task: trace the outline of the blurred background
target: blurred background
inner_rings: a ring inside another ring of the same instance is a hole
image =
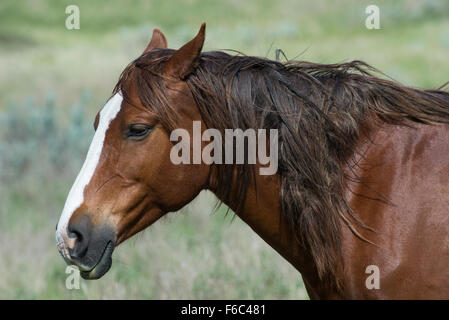
[[[281,48],[287,57],[323,63],[333,63],[358,59],[366,61],[401,83],[417,87],[436,88],[449,80],[449,0],[435,0],[359,1],[287,0],[267,1],[216,0],[210,1],[188,0],[176,2],[167,0],[115,1],[63,1],[37,0],[29,1],[1,0],[0,5],[0,299],[308,299],[299,273],[255,234],[237,217],[222,208],[212,214],[215,199],[206,192],[180,212],[171,214],[117,248],[113,257],[113,268],[98,281],[81,281],[81,289],[66,290],[66,266],[56,249],[54,236],[55,228],[68,192],[82,164],[93,133],[93,117],[104,104],[124,67],[141,53],[147,44],[155,26],[166,33],[170,48],[177,48],[195,35],[204,20],[207,24],[205,50],[235,49],[249,55],[265,56],[274,59],[276,49]],[[370,30],[365,27],[365,8],[373,3],[380,8],[380,30]],[[80,30],[66,30],[66,6],[73,4],[80,8]]]

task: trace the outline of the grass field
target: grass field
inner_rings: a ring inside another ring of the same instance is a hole
[[[251,231],[246,225],[223,208],[211,215],[214,198],[206,193],[178,213],[172,213],[116,249],[112,270],[99,281],[81,281],[81,290],[66,290],[65,265],[55,246],[54,231],[68,191],[81,165],[93,132],[93,117],[108,97],[122,69],[144,49],[155,26],[165,31],[170,47],[177,48],[194,36],[203,20],[207,23],[205,50],[234,49],[250,55],[274,57],[274,49],[281,48],[287,57],[323,63],[332,63],[357,59],[366,61],[402,83],[413,86],[435,88],[449,80],[449,2],[445,0],[405,1],[346,0],[342,1],[307,0],[253,1],[223,0],[206,1],[190,0],[177,2],[164,0],[116,1],[57,1],[43,0],[27,1],[1,0],[0,8],[0,299],[26,298],[35,299],[173,299],[177,298],[204,299],[302,299],[307,298],[299,273]],[[81,14],[81,29],[68,31],[65,27],[65,7],[70,4],[78,4]],[[365,6],[376,3],[380,9],[381,30],[368,30],[365,26]]]

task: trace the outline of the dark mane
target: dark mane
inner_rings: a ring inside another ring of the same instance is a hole
[[[283,215],[294,230],[300,244],[307,248],[315,262],[318,274],[327,284],[338,288],[336,276],[336,267],[341,260],[341,219],[357,234],[357,229],[361,224],[343,196],[346,182],[343,166],[354,151],[355,145],[362,135],[362,126],[375,118],[387,123],[402,124],[407,122],[436,123],[449,123],[449,93],[441,90],[421,90],[408,87],[374,76],[374,69],[365,63],[360,61],[338,64],[319,64],[301,61],[290,61],[283,63],[262,58],[246,56],[234,56],[221,52],[207,52],[202,54],[199,66],[186,80],[204,121],[209,128],[224,129],[262,129],[277,128],[279,132],[279,153],[280,199]],[[153,51],[136,59],[124,71],[115,89],[121,91],[127,97],[125,80],[133,79],[142,103],[155,111],[168,131],[176,126],[176,111],[168,101],[161,73],[162,65],[174,51],[166,49]],[[217,195],[226,202],[235,204],[239,211],[242,207],[248,185],[255,170],[250,165],[216,165],[219,183]],[[229,192],[235,166],[239,176],[236,190]]]

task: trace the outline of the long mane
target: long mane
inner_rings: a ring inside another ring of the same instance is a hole
[[[279,152],[280,202],[283,215],[302,246],[307,249],[315,263],[318,274],[329,286],[339,288],[336,272],[338,266],[342,261],[341,243],[342,239],[340,223],[344,222],[357,234],[356,229],[363,226],[344,198],[346,183],[344,165],[354,152],[355,146],[363,134],[363,126],[376,118],[391,124],[403,124],[409,122],[432,123],[449,123],[449,93],[442,90],[423,90],[412,88],[375,76],[375,69],[361,61],[338,64],[319,64],[301,61],[290,61],[283,63],[263,58],[231,54],[215,51],[203,53],[199,65],[186,81],[207,127],[219,129],[222,133],[226,129],[279,129]],[[176,111],[168,100],[161,74],[162,66],[173,51],[168,49],[161,49],[139,57],[125,69],[115,89],[120,90],[127,96],[125,82],[130,79],[134,81],[139,97],[143,104],[154,110],[168,130],[172,130],[176,122]],[[219,184],[216,196],[241,210],[244,202],[247,189],[255,170],[253,165],[216,165]],[[229,186],[233,180],[236,169],[239,177],[236,188],[230,190]]]

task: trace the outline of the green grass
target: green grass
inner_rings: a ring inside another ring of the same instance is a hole
[[[0,272],[0,298],[60,299],[127,298],[143,299],[174,298],[298,299],[307,298],[299,273],[237,218],[231,223],[231,216],[224,216],[224,207],[211,216],[212,200],[206,194],[179,213],[173,213],[117,248],[111,271],[99,281],[82,281],[81,290],[66,290],[65,285],[65,265],[57,252],[54,239],[54,229],[69,189],[80,167],[92,133],[93,116],[108,98],[121,70],[145,48],[154,27],[160,27],[166,34],[170,47],[177,48],[194,36],[203,20],[207,23],[205,50],[234,49],[252,55],[274,57],[274,49],[281,48],[290,59],[302,53],[297,59],[326,63],[348,61],[354,59],[364,60],[399,81],[412,86],[434,88],[449,80],[449,2],[445,0],[401,0],[397,1],[347,0],[342,1],[306,0],[255,1],[219,0],[208,1],[192,0],[175,2],[163,0],[115,1],[61,1],[39,0],[27,1],[1,0],[0,5]],[[370,4],[377,4],[381,11],[381,30],[367,30],[364,25],[365,17],[364,8]],[[77,3],[81,12],[81,30],[65,30],[65,6]]]

